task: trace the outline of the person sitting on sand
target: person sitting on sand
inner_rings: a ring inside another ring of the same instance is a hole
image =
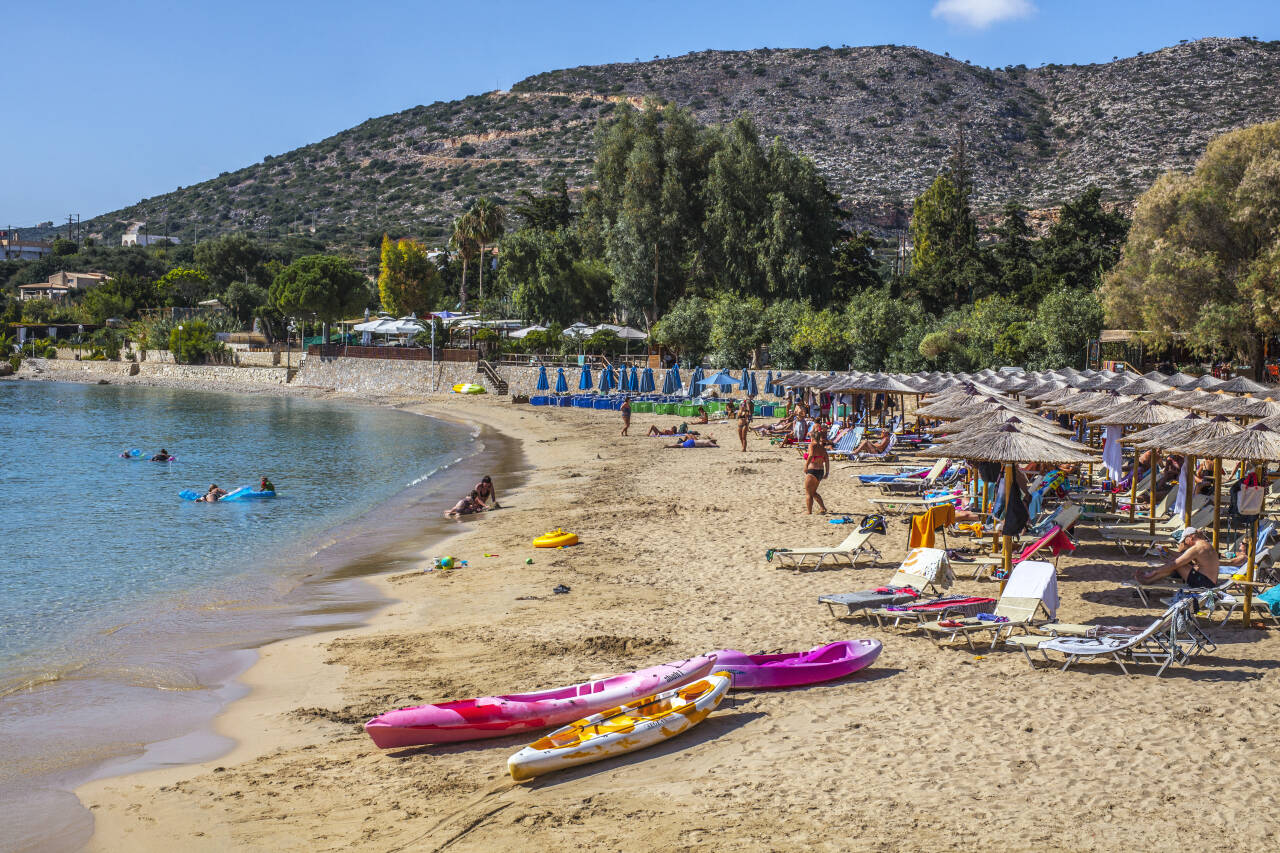
[[[161,448],[159,452],[152,457],[150,461],[161,462],[165,462],[170,461],[173,457],[168,453],[166,449]]]
[[[485,511],[486,507],[479,499],[477,492],[473,490],[469,495],[461,499],[449,510],[444,514],[447,516],[458,516],[477,513]]]
[[[856,446],[850,453],[855,454],[867,453],[878,454],[884,453],[888,448],[892,435],[889,431],[885,431],[879,440],[865,439]]]
[[[258,490],[262,492],[275,492],[274,484],[270,481],[268,477],[264,475],[261,478]]]
[[[702,424],[708,424],[709,422],[708,414],[705,406],[699,406],[698,411],[698,417],[695,423]]]
[[[227,490],[222,489],[215,484],[211,484],[207,493],[198,500],[211,503],[217,501],[228,494]]]
[[[1180,551],[1173,559],[1158,567],[1146,570],[1138,569],[1134,576],[1139,584],[1151,584],[1176,574],[1189,588],[1206,589],[1216,586],[1221,563],[1218,554],[1209,541],[1202,536],[1196,527],[1186,527],[1177,536]]]
[[[482,505],[492,502],[491,508],[500,508],[496,498],[496,493],[490,475],[485,475],[480,482],[476,486],[473,492],[478,498]]]
[[[696,439],[691,436],[682,441],[672,444],[662,446],[665,448],[697,448],[718,447],[717,441],[713,436],[709,436],[705,439]]]

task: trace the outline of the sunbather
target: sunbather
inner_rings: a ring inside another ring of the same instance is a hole
[[[851,454],[869,453],[876,454],[884,453],[887,449],[891,440],[892,436],[891,432],[885,431],[879,440],[866,439],[857,445],[851,452]]]
[[[709,435],[706,439],[697,439],[690,437],[676,443],[662,446],[665,448],[697,448],[718,447],[716,439]]]
[[[1135,571],[1135,580],[1141,584],[1151,584],[1177,574],[1188,587],[1209,589],[1216,586],[1220,567],[1220,560],[1215,548],[1193,527],[1187,527],[1180,531],[1178,538],[1180,552],[1171,560],[1156,568]]]
[[[691,435],[696,436],[700,434],[695,431],[691,431],[687,430],[687,425],[681,424],[664,429],[660,429],[655,425],[651,425],[650,429],[647,435],[651,437],[656,436]]]

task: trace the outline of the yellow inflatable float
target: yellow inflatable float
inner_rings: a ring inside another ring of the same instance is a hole
[[[458,383],[451,388],[455,393],[468,394],[482,394],[486,393],[486,389],[481,385],[470,383]]]
[[[576,534],[567,532],[559,528],[556,529],[533,539],[533,546],[539,548],[554,548],[574,545],[578,544],[579,540]]]

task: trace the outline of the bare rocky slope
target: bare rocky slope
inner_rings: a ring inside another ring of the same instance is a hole
[[[906,46],[701,52],[664,60],[574,68],[538,74],[501,91],[413,108],[369,121],[314,144],[88,221],[89,230],[115,242],[129,220],[144,220],[148,231],[192,238],[239,230],[271,237],[303,230],[336,245],[364,243],[383,230],[438,239],[454,216],[478,194],[509,201],[520,188],[537,188],[548,175],[565,175],[573,188],[590,182],[594,126],[621,100],[638,104],[652,96],[682,104],[708,124],[750,114],[765,136],[778,136],[816,161],[857,225],[884,228],[902,224],[911,200],[928,186],[963,127],[980,212],[1015,198],[1032,208],[1052,207],[1097,183],[1111,201],[1131,201],[1163,170],[1190,168],[1210,138],[1228,130],[1280,117],[1280,43],[1215,37],[1103,64],[986,69]]]

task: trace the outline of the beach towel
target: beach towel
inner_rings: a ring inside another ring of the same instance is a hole
[[[891,605],[884,609],[897,612],[928,612],[948,609],[954,607],[963,607],[973,605],[980,605],[995,604],[995,599],[984,597],[951,596],[923,603],[913,604]]]
[[[1122,447],[1120,443],[1124,428],[1120,426],[1107,426],[1105,432],[1105,439],[1103,453],[1103,467],[1111,481],[1118,481],[1122,475]]]
[[[1051,618],[1055,617],[1059,604],[1056,571],[1051,563],[1036,561],[1026,561],[1014,567],[1010,577],[1001,594],[1001,598],[1014,599],[1038,599],[1042,601]]]
[[[1184,456],[1182,460],[1181,470],[1179,475],[1176,498],[1174,503],[1173,512],[1173,516],[1182,516],[1185,510],[1188,491],[1189,467],[1189,462],[1188,458]]]
[[[945,503],[930,508],[927,512],[912,516],[908,545],[908,549],[914,549],[919,547],[932,548],[935,542],[935,532],[938,528],[948,526],[954,523],[955,517],[955,506],[950,503]]]

